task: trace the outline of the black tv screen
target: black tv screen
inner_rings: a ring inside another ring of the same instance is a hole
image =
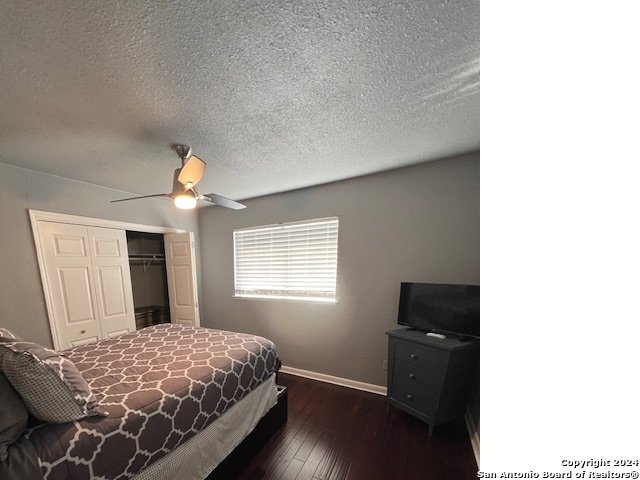
[[[411,283],[403,282],[401,285],[398,315],[398,324],[404,325],[427,332],[452,333],[467,336],[480,337],[480,287],[473,285],[441,284],[429,283]]]

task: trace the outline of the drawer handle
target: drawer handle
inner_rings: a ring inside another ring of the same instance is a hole
[[[82,330],[81,332],[80,330],[80,334],[85,334],[86,332],[86,330]]]
[[[416,376],[415,378],[415,374],[411,373],[410,372],[409,377],[410,379],[415,380]]]
[[[412,360],[416,360],[417,358],[418,357],[414,354],[411,354],[410,357]]]
[[[413,401],[413,397],[410,393],[409,395],[408,393],[407,398],[409,401]]]

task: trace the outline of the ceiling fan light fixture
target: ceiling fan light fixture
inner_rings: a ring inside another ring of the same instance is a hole
[[[177,208],[184,209],[192,209],[196,207],[197,202],[197,198],[192,194],[187,193],[183,193],[173,197],[174,203]]]

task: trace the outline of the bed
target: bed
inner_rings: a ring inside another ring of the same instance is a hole
[[[24,401],[30,423],[5,419],[22,419],[25,415],[0,411],[5,425],[0,425],[0,448],[0,461],[0,478],[57,480],[120,479],[149,480],[168,478],[203,479],[246,437],[277,402],[275,376],[280,364],[274,344],[265,338],[253,335],[174,324],[163,324],[145,328],[135,332],[58,352],[15,338],[8,332],[0,333],[0,380],[4,409]]]

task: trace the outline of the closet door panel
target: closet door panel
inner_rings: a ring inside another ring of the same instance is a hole
[[[91,245],[92,262],[94,270],[94,277],[96,282],[97,300],[102,333],[105,339],[135,330],[135,319],[131,281],[129,266],[126,233],[122,230],[94,227],[87,227]]]
[[[171,322],[196,326],[200,326],[196,287],[195,252],[195,244],[191,232],[176,234],[168,234],[164,236],[168,287]]]
[[[60,267],[58,271],[62,301],[65,308],[64,322],[69,325],[95,320],[94,309],[94,305],[91,294],[91,269],[86,267]]]
[[[44,259],[45,274],[51,302],[51,308],[54,318],[55,331],[58,342],[57,348],[63,349],[102,338],[96,298],[92,264],[86,227],[52,222],[40,222],[39,226]]]
[[[101,296],[100,300],[101,310],[101,318],[105,319],[127,314],[125,288],[123,282],[123,273],[121,267],[97,267],[98,292]]]

